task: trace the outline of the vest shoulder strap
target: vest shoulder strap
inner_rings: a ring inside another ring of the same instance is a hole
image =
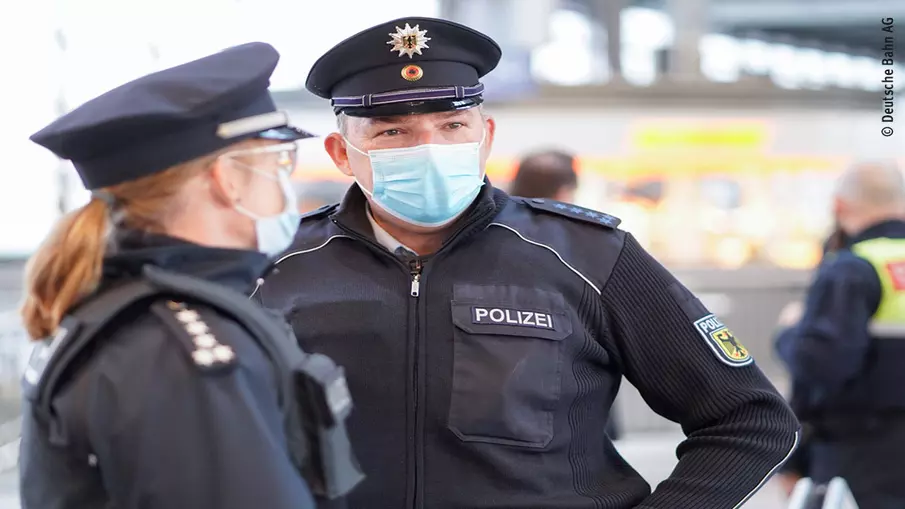
[[[158,295],[160,290],[141,280],[134,280],[109,289],[80,304],[73,312],[65,316],[53,336],[38,343],[33,349],[23,376],[22,387],[24,396],[35,403],[39,409],[49,414],[51,398],[56,391],[67,368],[90,346],[99,335],[114,319],[130,309]]]
[[[247,330],[269,357],[281,368],[285,368],[303,358],[303,354],[295,341],[292,330],[278,314],[267,311],[257,305],[245,295],[226,289],[220,285],[196,278],[187,277],[181,274],[174,274],[152,266],[147,266],[144,271],[145,278],[153,285],[176,293],[181,299],[197,301],[207,306],[215,308],[238,322]]]
[[[174,274],[153,266],[145,266],[142,277],[105,291],[80,305],[64,318],[54,336],[39,343],[33,350],[23,377],[23,393],[49,416],[52,399],[57,392],[69,367],[106,331],[116,318],[131,310],[148,309],[162,320],[174,334],[169,335],[190,358],[201,373],[213,373],[232,368],[238,362],[232,349],[212,335],[198,313],[192,309],[192,303],[211,307],[235,320],[245,328],[279,370],[285,373],[291,363],[297,362],[304,356],[293,340],[289,329],[279,327],[279,321],[241,295],[216,284],[182,274]],[[281,402],[292,388],[280,387]]]
[[[278,402],[283,412],[284,422],[291,457],[296,465],[301,465],[308,453],[307,440],[302,432],[303,428],[301,411],[295,398],[294,384],[298,382],[292,373],[309,359],[299,347],[292,330],[279,314],[267,310],[257,305],[246,296],[226,289],[219,285],[202,280],[166,272],[156,267],[148,266],[144,272],[145,278],[154,285],[176,291],[184,298],[201,302],[222,312],[242,325],[258,343],[278,372]]]

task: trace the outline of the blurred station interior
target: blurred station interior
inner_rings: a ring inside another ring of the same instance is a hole
[[[272,43],[283,55],[272,85],[278,102],[295,124],[324,136],[336,129],[330,105],[304,90],[304,80],[316,57],[344,38],[377,22],[404,16],[438,16],[470,25],[494,37],[505,50],[501,65],[486,78],[486,108],[499,125],[487,173],[495,186],[506,188],[520,155],[537,149],[561,148],[579,155],[578,204],[613,214],[742,338],[764,371],[784,390],[786,376],[772,352],[771,337],[779,309],[802,293],[831,225],[829,202],[835,178],[852,161],[895,158],[905,168],[905,108],[897,125],[882,123],[882,18],[905,17],[905,0],[409,0],[404,2],[275,0],[30,0],[0,14],[0,54],[2,58],[0,143],[5,159],[0,176],[0,391],[5,421],[17,416],[19,371],[28,350],[15,313],[24,263],[61,213],[83,204],[88,197],[69,166],[26,139],[33,131],[95,95],[145,73],[194,59],[235,44],[256,40]],[[339,200],[351,181],[335,169],[318,139],[303,141],[295,180],[305,210]],[[620,397],[622,425],[626,432],[675,431],[674,425],[654,416],[628,386]],[[905,57],[897,58],[897,91],[905,84]],[[880,131],[886,124],[901,131],[885,138]]]

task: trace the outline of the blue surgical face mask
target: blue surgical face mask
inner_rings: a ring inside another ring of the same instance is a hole
[[[373,175],[373,188],[370,192],[358,183],[362,190],[378,205],[389,214],[412,225],[427,227],[443,226],[455,220],[475,199],[484,183],[480,160],[480,152],[484,139],[483,135],[481,142],[454,144],[428,144],[396,149],[383,149],[364,152],[345,140],[348,147],[369,157]]]
[[[281,213],[273,216],[261,216],[239,205],[234,206],[237,211],[254,220],[257,240],[257,247],[259,251],[271,257],[277,256],[290,246],[300,225],[301,214],[298,210],[297,198],[292,186],[288,171],[279,170],[276,176],[250,167],[246,167],[251,171],[266,178],[277,181],[284,195],[285,207]]]

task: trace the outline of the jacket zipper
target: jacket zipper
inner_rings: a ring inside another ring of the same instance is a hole
[[[402,266],[408,269],[410,280],[410,294],[412,306],[410,329],[414,334],[413,368],[412,372],[413,424],[412,434],[414,439],[411,470],[412,474],[411,483],[411,490],[408,497],[411,501],[411,508],[418,507],[417,495],[418,491],[418,467],[420,455],[421,439],[418,432],[419,428],[419,420],[418,416],[419,408],[418,400],[419,396],[418,378],[419,374],[418,363],[418,357],[420,352],[419,343],[419,316],[418,309],[421,291],[424,263],[421,258],[414,258],[406,264],[379,244],[368,238],[342,225],[335,218],[331,218],[332,222],[343,231],[355,239],[360,241],[376,251],[395,260]]]
[[[420,433],[419,404],[420,393],[419,386],[419,358],[421,351],[419,300],[422,281],[423,263],[420,258],[415,258],[409,262],[411,281],[410,295],[413,306],[412,312],[413,350],[412,388],[413,402],[413,425],[414,451],[412,469],[413,474],[411,491],[412,508],[419,508],[418,491],[419,479],[420,475],[419,468],[421,454],[422,438]]]
[[[410,278],[410,295],[413,306],[411,329],[414,333],[413,371],[412,377],[414,424],[413,428],[414,448],[410,497],[412,509],[417,509],[420,505],[418,491],[420,473],[419,468],[423,438],[419,432],[420,426],[419,409],[419,358],[421,349],[420,334],[420,320],[419,307],[423,280],[424,260],[419,257],[408,262],[408,266]],[[473,221],[461,226],[450,235],[433,257],[443,251],[467,230],[487,216],[494,209],[490,208],[483,212]],[[331,218],[332,222],[343,231],[373,248],[399,261],[399,259],[377,243],[366,237],[342,225],[335,218]]]
[[[411,288],[410,295],[416,298],[420,296],[420,290],[422,267],[421,259],[415,259],[410,262],[411,284]]]

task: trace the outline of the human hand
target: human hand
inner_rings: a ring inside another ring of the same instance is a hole
[[[779,314],[777,325],[784,328],[786,327],[790,327],[798,323],[803,315],[804,309],[804,305],[802,301],[793,301],[786,305]]]
[[[774,477],[780,486],[780,488],[786,497],[790,497],[797,483],[802,477],[794,473],[786,472],[780,472]]]

